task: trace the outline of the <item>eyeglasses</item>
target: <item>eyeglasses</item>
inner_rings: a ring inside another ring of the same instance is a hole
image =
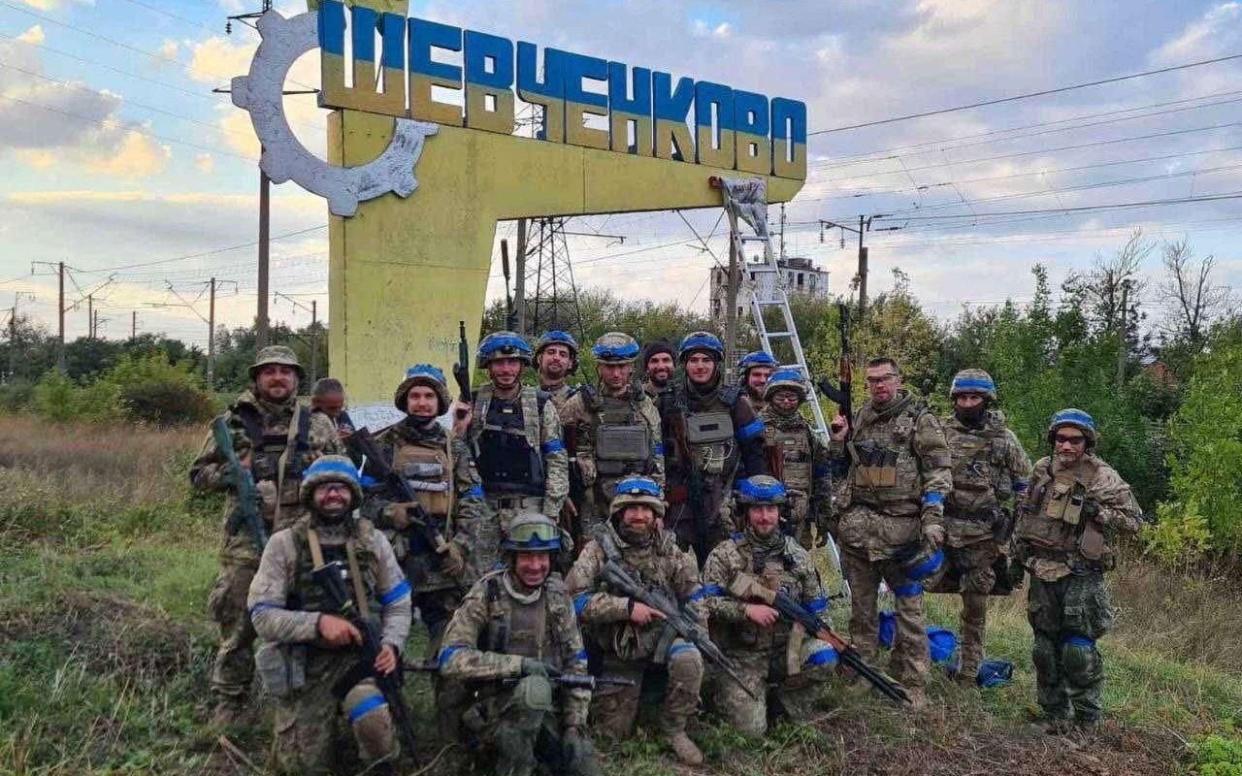
[[[329,483],[324,483],[319,486],[325,492],[348,492],[350,489],[348,485],[338,482],[327,482]]]
[[[897,376],[894,372],[879,376],[867,376],[865,379],[866,383],[870,385],[879,385],[894,380]]]
[[[1056,444],[1059,445],[1064,444],[1076,446],[1083,444],[1085,445],[1086,437],[1082,435],[1069,435],[1057,434],[1054,438]]]

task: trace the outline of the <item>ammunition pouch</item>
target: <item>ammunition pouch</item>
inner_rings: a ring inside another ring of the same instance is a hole
[[[855,464],[855,484],[865,488],[876,488],[895,487],[897,482],[898,451],[876,445],[870,442],[848,445]]]
[[[688,444],[696,446],[718,444],[733,440],[734,432],[731,413],[723,411],[690,414],[686,416],[686,440]]]
[[[1078,550],[1084,559],[1093,563],[1102,561],[1108,552],[1105,538],[1098,523],[1093,520],[1088,520],[1083,523],[1078,539]]]
[[[601,424],[596,431],[595,452],[596,469],[599,474],[614,476],[632,473],[645,472],[650,458],[650,443],[646,427],[639,425]]]
[[[286,644],[264,641],[259,644],[255,651],[255,667],[266,694],[275,698],[282,698],[303,687],[305,682],[306,646],[297,644]]]

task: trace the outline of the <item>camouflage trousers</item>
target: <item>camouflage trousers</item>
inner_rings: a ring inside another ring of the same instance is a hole
[[[697,713],[704,674],[703,659],[697,648],[681,639],[676,639],[669,648],[665,666],[661,666],[646,660],[623,661],[610,654],[602,658],[599,675],[634,680],[634,686],[609,686],[597,688],[592,695],[590,716],[597,730],[614,738],[624,738],[632,734],[637,718],[644,681],[652,681],[660,671],[667,670],[667,684],[663,697],[661,732],[667,736],[684,730],[688,719]]]
[[[733,727],[745,735],[760,736],[765,734],[770,716],[781,715],[796,720],[808,718],[835,666],[835,654],[830,646],[819,640],[807,639],[801,645],[799,657],[802,669],[792,676],[787,673],[786,648],[741,652],[731,650],[728,654],[737,664],[742,686],[721,671],[712,670],[713,704],[716,712],[725,717]],[[747,693],[748,688],[757,698]]]
[[[440,651],[443,635],[452,616],[462,601],[462,592],[457,588],[448,588],[440,590],[415,592],[413,602],[428,633],[428,640],[423,662],[435,663]],[[445,744],[462,739],[461,720],[470,703],[471,695],[464,683],[443,677],[437,672],[432,675],[432,685],[435,701],[438,732]]]
[[[850,635],[852,641],[864,659],[871,663],[878,648],[878,617],[877,602],[881,580],[885,582],[895,595],[896,635],[888,672],[906,687],[921,688],[925,685],[930,663],[929,645],[925,629],[922,586],[909,580],[902,571],[900,562],[892,559],[872,561],[848,547],[842,547],[841,562],[851,595]]]
[[[486,759],[494,756],[497,776],[531,776],[542,765],[553,773],[571,776],[596,776],[602,773],[589,740],[582,738],[574,745],[565,742],[551,683],[546,677],[528,675],[511,688],[490,687],[467,709],[463,719],[463,725],[478,754]]]
[[[997,582],[993,564],[1000,555],[1000,549],[994,541],[986,540],[962,547],[945,547],[949,567],[957,578],[963,606],[960,616],[960,626],[962,639],[960,648],[961,662],[958,675],[973,681],[983,660],[985,640],[988,596]]]
[[[256,637],[246,604],[250,585],[257,570],[257,558],[249,562],[231,559],[223,561],[208,599],[209,615],[219,628],[220,639],[210,676],[211,690],[217,701],[241,705],[247,703],[254,674],[253,648]]]
[[[1034,642],[1032,655],[1037,677],[1037,699],[1046,716],[1053,719],[1075,719],[1085,722],[1096,722],[1102,714],[1102,696],[1104,676],[1103,659],[1095,644],[1112,626],[1114,615],[1102,573],[1072,574],[1052,582],[1031,578],[1028,599],[1028,618],[1033,630]]]
[[[282,698],[275,699],[273,757],[277,771],[288,774],[328,774],[341,767],[339,739],[342,723],[349,725],[358,749],[358,755],[364,763],[395,759],[399,751],[389,709],[373,679],[365,679],[350,689],[342,700],[332,693],[333,684],[353,667],[356,657],[313,650],[307,659],[305,686]]]

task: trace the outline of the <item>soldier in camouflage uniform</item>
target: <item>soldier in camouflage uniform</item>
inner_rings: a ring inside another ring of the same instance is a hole
[[[685,380],[677,384],[665,411],[666,436],[664,442],[669,510],[666,525],[673,530],[682,547],[694,547],[697,561],[702,564],[710,550],[732,532],[723,505],[732,488],[734,478],[768,473],[763,447],[764,424],[738,386],[723,386],[722,378],[723,343],[710,332],[693,332],[681,341],[678,358],[684,369]],[[695,478],[701,486],[702,493],[690,493]]]
[[[713,549],[703,570],[703,586],[713,639],[738,664],[740,675],[757,700],[732,681],[718,682],[714,706],[742,733],[759,737],[766,732],[770,705],[779,713],[797,720],[806,719],[821,683],[828,679],[838,660],[837,652],[825,642],[809,637],[801,625],[782,620],[777,611],[749,592],[755,586],[791,593],[809,611],[823,616],[829,603],[810,555],[795,539],[779,531],[780,507],[786,500],[786,489],[776,478],[760,475],[740,481],[735,499],[740,513],[736,522],[747,527]]]
[[[842,566],[851,591],[850,637],[864,658],[871,660],[877,648],[878,618],[876,597],[882,580],[896,595],[897,632],[889,672],[906,687],[916,706],[925,704],[924,686],[930,662],[928,642],[925,630],[922,579],[932,576],[942,566],[943,554],[939,549],[944,540],[943,501],[952,488],[951,465],[943,428],[924,402],[904,390],[897,363],[888,357],[869,360],[865,373],[870,400],[849,421],[839,416],[833,421],[833,441],[841,445],[852,434],[847,446],[850,463],[842,507],[833,534],[841,549]]]
[[[419,364],[409,368],[394,395],[394,404],[407,417],[378,435],[375,441],[389,467],[405,479],[417,498],[417,504],[396,501],[397,495],[382,487],[368,496],[361,513],[391,539],[397,557],[413,586],[414,603],[429,634],[427,653],[429,660],[439,653],[443,630],[468,589],[498,558],[499,530],[483,499],[483,489],[465,441],[449,435],[436,418],[448,412],[451,403],[443,372],[433,365]],[[433,681],[442,736],[449,739],[457,738],[457,726],[465,700],[465,687],[436,677]],[[431,540],[412,521],[429,519],[438,540]]]
[[[577,369],[578,363],[579,345],[571,334],[558,330],[551,330],[540,336],[535,344],[533,358],[541,390],[548,394],[557,411],[561,412],[565,404],[574,393],[576,389],[568,384],[568,379]]]
[[[369,773],[396,773],[392,765],[399,753],[391,713],[370,671],[386,676],[396,671],[411,622],[410,588],[385,537],[365,519],[355,520],[351,513],[363,497],[353,463],[344,456],[331,455],[320,458],[306,470],[300,493],[309,513],[270,538],[248,592],[249,613],[261,642],[255,658],[262,681],[275,706],[273,754],[279,771],[290,774],[332,773],[337,746],[335,732],[343,717],[348,722],[363,762],[370,765]],[[362,634],[356,625],[337,614],[338,608],[311,571],[337,563],[345,576],[354,609],[362,619],[378,613],[381,648],[372,665],[359,667]]]
[[[503,331],[490,334],[480,342],[477,353],[478,365],[489,373],[490,381],[476,390],[472,410],[454,421],[454,436],[466,440],[473,452],[487,503],[497,516],[502,532],[517,513],[532,512],[554,516],[559,515],[569,489],[568,460],[558,413],[545,392],[521,384],[521,369],[531,364],[530,346],[516,333]]]
[[[636,721],[643,683],[661,669],[668,670],[661,729],[682,764],[701,765],[702,753],[685,732],[687,721],[697,712],[704,669],[703,660],[698,648],[678,637],[661,625],[662,616],[651,607],[615,592],[601,576],[604,565],[613,561],[636,578],[685,604],[702,625],[707,626],[702,600],[704,596],[693,556],[679,549],[674,536],[656,524],[666,511],[658,484],[646,477],[630,477],[618,483],[611,505],[612,520],[599,526],[594,539],[585,546],[565,581],[593,654],[600,658],[602,675],[633,679],[635,686],[608,686],[596,690],[591,713],[596,727],[616,739],[631,735]]]
[[[249,371],[253,386],[239,396],[223,415],[233,434],[235,452],[250,469],[262,499],[262,515],[273,531],[288,527],[305,513],[298,494],[303,471],[319,455],[339,451],[338,432],[328,416],[305,409],[297,400],[298,383],[305,375],[293,351],[283,345],[262,348]],[[226,527],[236,505],[222,455],[209,432],[203,448],[189,470],[194,489],[229,492],[224,511],[226,529],[220,553],[220,568],[208,600],[208,611],[222,633],[210,679],[216,706],[213,722],[221,725],[233,723],[245,709],[254,671],[252,648],[255,632],[247,615],[246,597],[261,554],[245,529],[230,533]]]
[[[764,423],[765,445],[770,472],[785,485],[788,497],[789,524],[786,530],[807,549],[812,549],[812,525],[821,543],[826,536],[827,522],[831,509],[831,464],[829,450],[817,436],[799,410],[808,393],[805,381],[796,369],[781,369],[773,372],[765,387],[766,405],[760,415]]]
[[[1095,642],[1112,627],[1114,615],[1103,575],[1116,566],[1110,541],[1118,532],[1135,533],[1141,528],[1142,513],[1128,486],[1118,473],[1093,453],[1099,438],[1092,417],[1079,409],[1065,409],[1053,415],[1047,436],[1054,455],[1036,462],[1029,490],[1019,508],[1015,537],[1017,556],[1031,573],[1027,615],[1034,633],[1033,660],[1036,669],[1038,701],[1054,733],[1095,726],[1102,716],[1103,660]]]
[[[996,387],[990,375],[981,369],[966,369],[955,375],[949,389],[954,412],[942,421],[952,462],[953,488],[946,501],[946,582],[940,589],[960,592],[963,606],[960,618],[962,636],[958,680],[973,687],[983,658],[988,597],[998,582],[998,570],[1007,571],[1008,539],[1012,529],[1013,499],[1022,497],[1031,476],[1031,462],[1014,433],[1007,428],[1002,412],[992,406],[997,400]]]
[[[611,332],[599,337],[592,349],[600,379],[598,386],[584,385],[568,401],[560,413],[566,436],[575,439],[575,457],[586,491],[584,502],[578,509],[580,537],[589,538],[599,524],[607,522],[614,489],[618,481],[633,475],[648,476],[662,487],[664,480],[663,447],[659,415],[653,402],[633,381],[633,364],[640,350],[637,343],[631,336],[618,332]]]
[[[505,569],[490,572],[474,585],[449,623],[438,662],[443,675],[478,687],[477,698],[463,720],[474,742],[494,746],[497,763],[496,772],[505,776],[530,776],[541,763],[555,773],[594,776],[601,773],[590,741],[585,732],[591,692],[581,688],[554,690],[549,673],[587,675],[587,655],[570,600],[560,576],[551,571],[551,555],[560,550],[560,532],[554,521],[542,515],[528,513],[512,520],[503,544],[507,561]]]
[[[775,358],[766,351],[761,350],[748,353],[739,360],[737,366],[739,384],[743,386],[754,411],[758,414],[762,414],[766,404],[766,386],[772,374],[780,366]]]

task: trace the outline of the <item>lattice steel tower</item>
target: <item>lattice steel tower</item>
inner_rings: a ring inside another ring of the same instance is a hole
[[[528,252],[526,282],[527,294],[527,329],[534,337],[550,329],[559,329],[571,332],[581,343],[585,334],[565,231],[566,218],[544,218],[532,221],[532,233],[528,240]]]

